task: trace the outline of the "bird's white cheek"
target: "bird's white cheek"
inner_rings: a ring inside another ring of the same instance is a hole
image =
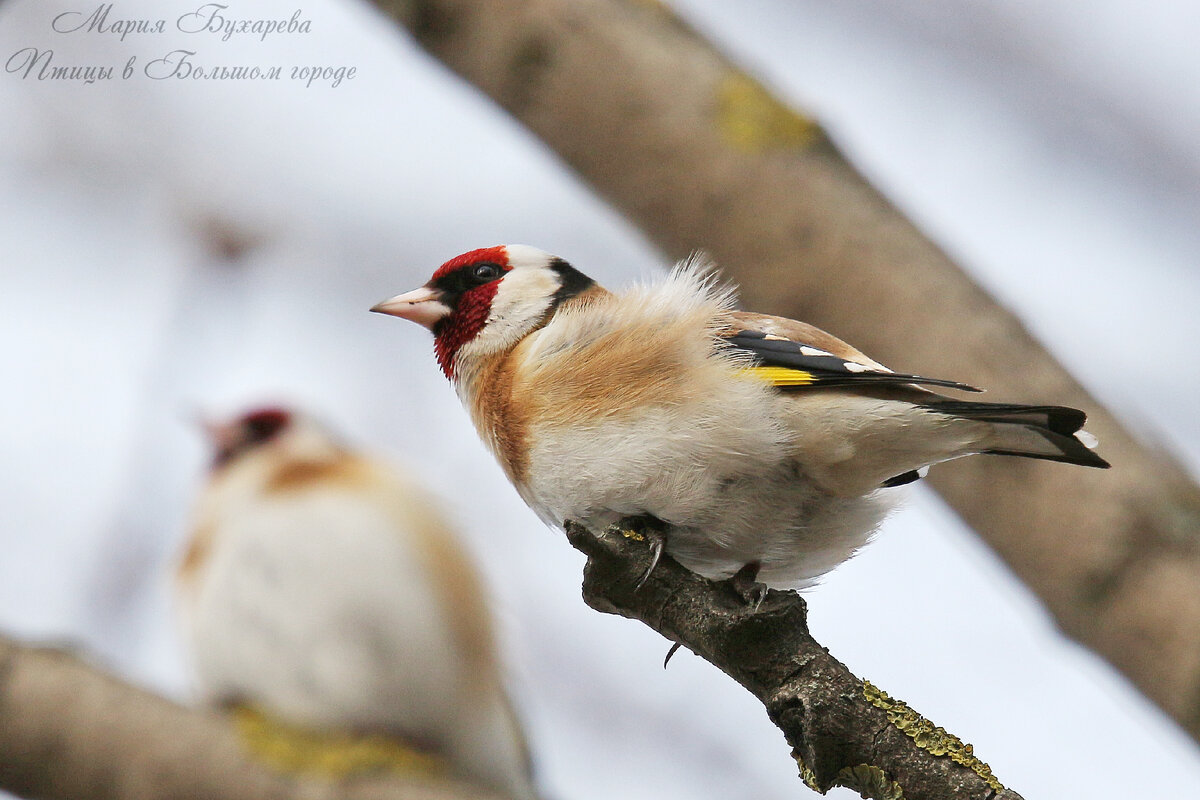
[[[482,353],[495,352],[510,347],[541,323],[551,307],[554,294],[561,284],[550,270],[514,270],[507,275],[497,288],[485,326],[465,349]]]

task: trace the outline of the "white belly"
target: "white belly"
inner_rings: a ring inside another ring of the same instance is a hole
[[[669,524],[666,551],[687,567],[710,578],[728,577],[750,561],[760,563],[759,579],[771,586],[792,588],[805,586],[849,557],[868,540],[899,494],[894,488],[859,496],[837,497],[817,487],[800,465],[794,420],[787,425],[763,403],[739,409],[708,402],[707,407],[684,409],[661,407],[624,420],[550,431],[533,431],[528,480],[520,489],[527,502],[545,519],[558,525],[571,518],[597,530],[626,515],[649,514]]]

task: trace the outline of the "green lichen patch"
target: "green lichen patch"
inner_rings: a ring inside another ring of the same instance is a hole
[[[238,706],[232,710],[235,727],[244,746],[252,757],[285,774],[314,774],[335,779],[366,773],[390,772],[403,775],[433,777],[448,774],[448,767],[440,757],[417,749],[405,742],[381,735],[307,729],[284,723],[247,706]]]
[[[896,782],[890,779],[883,770],[873,765],[863,764],[850,767],[846,767],[839,771],[835,779],[838,784],[857,792],[864,798],[873,798],[873,800],[904,800],[904,794],[901,786]]]
[[[754,154],[773,149],[804,149],[816,143],[822,134],[818,124],[789,108],[774,97],[757,81],[744,73],[732,71],[721,82],[717,91],[717,122],[726,141],[740,151]]]
[[[864,679],[862,683],[864,696],[871,704],[885,712],[890,723],[915,741],[917,746],[936,756],[949,757],[953,762],[971,769],[995,791],[1001,791],[1003,786],[993,774],[989,766],[974,755],[972,746],[962,741],[959,737],[932,723],[902,701],[893,699],[884,691]]]
[[[792,754],[793,758],[799,769],[799,775],[803,782],[812,790],[819,793],[824,794],[826,790],[820,783],[816,775],[807,765],[803,760],[798,750],[793,749]]]

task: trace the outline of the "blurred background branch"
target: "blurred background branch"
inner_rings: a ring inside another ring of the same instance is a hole
[[[293,797],[308,800],[453,800],[499,798],[472,786],[454,781],[376,773],[339,781],[314,776],[282,775],[247,757],[232,718],[212,712],[188,709],[110,677],[63,650],[26,646],[0,635],[0,788],[32,800],[147,800],[170,797],[179,800],[286,800]]]
[[[1030,333],[860,176],[814,123],[790,110],[659,3],[634,0],[377,0],[419,43],[530,128],[599,193],[620,209],[672,258],[705,248],[740,286],[745,307],[807,320],[850,340],[894,368],[962,380],[991,389],[991,399],[1068,404],[1085,409],[1113,470],[1105,473],[981,458],[932,472],[931,484],[1041,598],[1064,632],[1108,659],[1194,737],[1200,735],[1200,490],[1172,456],[1138,441],[1078,383]]]

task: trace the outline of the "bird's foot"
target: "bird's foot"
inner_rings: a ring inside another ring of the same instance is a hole
[[[770,590],[765,584],[757,581],[757,577],[761,566],[760,562],[754,561],[746,564],[727,580],[730,586],[746,603],[756,613],[766,598]]]
[[[642,542],[647,542],[650,549],[651,560],[649,565],[636,584],[635,589],[640,589],[645,583],[658,564],[665,549],[666,541],[665,525],[655,517],[648,515],[632,517],[625,517],[608,529],[627,539]]]

